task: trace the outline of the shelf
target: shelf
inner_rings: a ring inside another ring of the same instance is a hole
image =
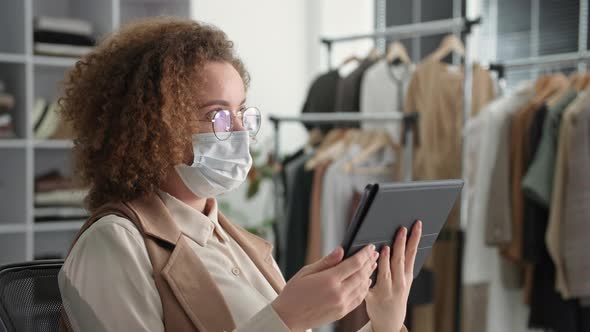
[[[73,148],[74,144],[72,140],[36,140],[34,146],[35,148],[42,149],[69,149]]]
[[[34,223],[34,232],[48,232],[71,231],[75,231],[79,230],[82,226],[86,220],[74,220],[70,221],[38,222]]]
[[[70,57],[48,56],[41,56],[37,55],[33,57],[33,64],[42,66],[65,67],[73,67],[80,58]]]
[[[46,207],[35,207],[34,211],[35,217],[47,217],[54,216],[58,215],[64,217],[68,217],[87,216],[88,212],[85,208],[81,207],[57,206],[50,206]]]
[[[0,224],[0,234],[6,234],[19,233],[26,232],[27,228],[27,225],[23,223],[24,224]]]
[[[26,63],[27,57],[25,54],[20,54],[4,53],[0,53],[0,63],[17,63],[22,64]]]
[[[22,148],[26,147],[27,141],[24,139],[0,139],[0,148]]]

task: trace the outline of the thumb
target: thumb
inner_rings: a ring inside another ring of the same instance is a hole
[[[339,246],[333,251],[328,255],[324,257],[318,261],[309,265],[305,267],[305,269],[301,271],[301,276],[303,276],[323,271],[333,267],[337,265],[342,261],[344,254],[343,248]]]

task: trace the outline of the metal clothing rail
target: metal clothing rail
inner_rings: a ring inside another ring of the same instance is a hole
[[[526,58],[511,60],[503,62],[495,63],[490,64],[490,68],[498,68],[498,72],[503,76],[506,70],[522,69],[535,68],[539,68],[557,65],[578,64],[582,62],[590,62],[590,51],[583,51],[581,52],[576,52],[556,54]]]
[[[332,48],[333,43],[347,42],[364,39],[376,39],[390,37],[398,39],[403,39],[415,37],[420,37],[450,33],[457,33],[459,32],[470,33],[472,26],[481,23],[481,17],[471,20],[464,17],[438,20],[404,25],[399,25],[387,28],[381,31],[377,31],[370,33],[360,34],[329,38],[325,37],[319,40],[326,45],[328,52],[328,67],[331,68]]]

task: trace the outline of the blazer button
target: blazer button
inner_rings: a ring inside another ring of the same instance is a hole
[[[240,270],[236,267],[235,266],[232,270],[232,273],[237,276],[240,275]]]

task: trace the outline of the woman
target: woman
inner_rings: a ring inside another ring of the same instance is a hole
[[[86,201],[92,215],[79,232],[58,278],[65,310],[62,319],[75,331],[301,331],[337,320],[366,300],[370,322],[361,330],[380,332],[405,330],[403,323],[421,226],[418,222],[406,247],[406,229],[400,230],[391,259],[388,247],[379,254],[369,245],[351,258],[344,260],[342,247],[315,264],[305,267],[285,285],[271,254],[270,244],[233,224],[218,212],[215,197],[239,186],[245,179],[252,162],[249,152],[249,141],[261,125],[258,109],[246,107],[246,89],[249,77],[226,35],[213,27],[187,20],[155,18],[128,25],[105,40],[93,52],[77,63],[65,84],[65,95],[61,102],[64,112],[76,131],[75,149],[78,171],[91,188]],[[370,276],[378,261],[380,268],[376,286],[369,291]]]

